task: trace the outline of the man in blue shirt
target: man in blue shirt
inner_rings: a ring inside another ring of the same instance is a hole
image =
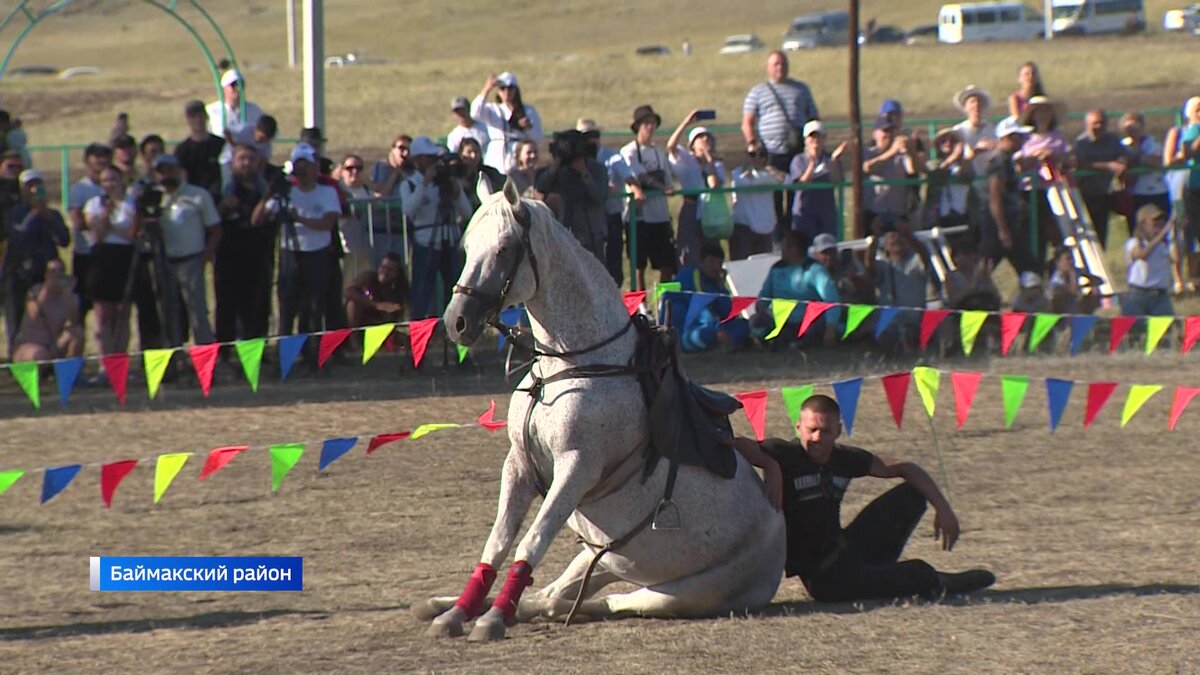
[[[780,261],[771,268],[760,292],[752,327],[755,337],[762,338],[774,329],[774,320],[770,299],[786,299],[804,302],[815,301],[836,303],[840,302],[836,283],[825,267],[806,254],[805,234],[790,230],[784,237]],[[821,341],[830,342],[834,339],[836,328],[840,321],[840,307],[832,307],[811,326],[800,342],[806,345],[819,345]],[[804,316],[803,306],[799,306],[792,314],[780,335],[796,336]]]
[[[664,309],[669,308],[668,322],[679,334],[683,352],[705,351],[719,345],[731,350],[741,346],[750,335],[749,322],[740,317],[721,323],[733,306],[723,267],[724,251],[718,244],[710,242],[701,246],[699,264],[681,267],[675,280],[680,283],[682,293],[664,293]]]

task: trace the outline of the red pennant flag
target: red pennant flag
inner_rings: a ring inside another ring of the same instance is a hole
[[[338,348],[347,338],[353,329],[345,328],[322,333],[320,337],[318,357],[318,368],[323,367],[327,361]]]
[[[804,336],[811,325],[824,313],[831,308],[837,303],[822,302],[818,301],[810,301],[806,303],[805,312],[797,336],[798,338]]]
[[[630,316],[636,313],[646,296],[646,291],[634,291],[632,292],[627,292],[623,294],[623,302]]]
[[[1095,382],[1088,385],[1086,406],[1084,424],[1085,429],[1089,428],[1100,411],[1104,406],[1116,389],[1118,383],[1112,382]]]
[[[951,372],[951,379],[956,409],[957,427],[962,428],[969,415],[977,389],[983,374],[978,372]]]
[[[215,343],[204,345],[191,346],[188,351],[190,356],[204,396],[208,398],[211,388],[213,375],[220,345]]]
[[[438,318],[430,318],[411,322],[409,328],[411,351],[414,367],[418,367],[422,361],[432,334],[439,320]]]
[[[757,440],[762,441],[765,437],[765,426],[767,399],[767,393],[765,389],[738,393],[734,396],[742,403],[744,411],[756,436]]]
[[[123,406],[125,404],[128,373],[129,369],[129,355],[125,353],[115,353],[101,356],[101,362],[108,380],[117,397],[119,404]]]
[[[720,322],[723,323],[732,320],[756,302],[758,298],[754,297],[734,296],[731,299],[731,309],[727,316]]]
[[[1184,327],[1184,336],[1182,348],[1182,353],[1188,354],[1196,342],[1200,337],[1200,316],[1190,316],[1185,318]]]
[[[894,420],[898,429],[902,428],[902,422],[906,397],[911,379],[911,372],[903,372],[887,375],[882,378],[882,382]]]
[[[496,401],[491,399],[489,409],[479,416],[477,423],[489,431],[494,431],[507,425],[507,421],[495,421],[494,417],[496,406]]]
[[[116,489],[124,478],[136,467],[138,460],[134,459],[115,462],[102,465],[101,470],[101,488],[102,498],[107,508],[111,508],[112,499]]]
[[[1018,312],[1006,312],[1000,314],[1001,324],[1001,347],[1002,355],[1007,355],[1011,346],[1020,332],[1027,314]]]
[[[1109,350],[1110,354],[1114,353],[1122,339],[1130,330],[1136,322],[1139,317],[1122,316],[1112,317]]]
[[[206,459],[200,475],[199,479],[203,480],[219,471],[226,465],[238,454],[249,449],[249,446],[231,446],[212,449]]]
[[[1200,387],[1193,387],[1177,386],[1174,393],[1170,414],[1169,423],[1169,430],[1174,430],[1179,419],[1186,408],[1193,398],[1200,393]]]
[[[937,328],[947,317],[950,313],[949,310],[939,309],[927,309],[922,314],[920,330],[920,347],[923,351]]]
[[[404,431],[396,433],[380,434],[373,437],[370,441],[366,450],[366,454],[371,454],[378,448],[390,443],[407,438],[411,435],[411,431]]]

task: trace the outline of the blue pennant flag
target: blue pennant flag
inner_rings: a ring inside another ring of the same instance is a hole
[[[507,326],[516,326],[520,325],[524,317],[525,311],[523,307],[510,307],[500,312],[500,322]],[[507,338],[504,333],[500,333],[498,339],[498,351],[502,351],[506,345]]]
[[[351,450],[358,441],[358,437],[350,437],[346,438],[338,438],[326,439],[323,443],[320,456],[319,465],[319,471],[323,470],[328,466]]]
[[[303,348],[308,336],[307,334],[300,334],[282,337],[279,342],[279,350],[281,373],[281,381],[285,381],[289,375],[299,354]]]
[[[685,327],[692,325],[706,307],[717,299],[717,295],[708,293],[695,293],[691,296],[683,325]]]
[[[1097,316],[1087,315],[1072,317],[1070,327],[1071,334],[1070,349],[1070,355],[1076,355],[1081,350],[1083,342],[1090,333],[1097,320]]]
[[[862,384],[862,377],[834,383],[833,388],[841,413],[842,420],[848,435],[852,435],[852,431]]]
[[[57,495],[71,483],[83,466],[77,464],[53,468],[47,468],[44,473],[41,501],[43,505]]]
[[[1049,421],[1051,432],[1055,431],[1060,422],[1068,402],[1074,383],[1074,381],[1051,378],[1046,378],[1046,384],[1049,413]]]
[[[54,372],[61,403],[64,409],[67,405],[70,397],[84,364],[84,359],[80,357],[68,359],[54,362]]]
[[[874,333],[874,337],[877,341],[898,313],[900,308],[890,307],[883,307],[878,317]]]

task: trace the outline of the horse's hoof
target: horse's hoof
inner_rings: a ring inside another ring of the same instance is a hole
[[[433,620],[445,610],[439,608],[434,597],[426,600],[417,602],[410,608],[414,618],[421,622],[429,622]]]
[[[435,638],[454,638],[464,635],[463,626],[466,617],[462,610],[457,607],[453,607],[433,620],[426,634],[430,637]]]
[[[503,615],[500,611],[493,608],[476,620],[474,627],[468,638],[468,642],[493,642],[503,640],[506,633],[506,628]]]

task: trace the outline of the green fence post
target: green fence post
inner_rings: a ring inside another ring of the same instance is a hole
[[[637,203],[633,195],[629,195],[629,245],[630,287],[631,291],[635,291],[640,290],[640,285],[638,281],[637,252]]]

